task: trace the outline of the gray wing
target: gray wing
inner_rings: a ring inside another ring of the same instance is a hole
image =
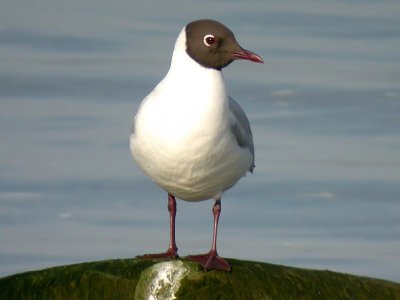
[[[234,118],[231,122],[231,132],[235,137],[240,147],[249,149],[252,155],[253,159],[251,166],[249,169],[250,172],[253,172],[254,166],[254,144],[250,124],[248,118],[243,110],[240,106],[233,98],[229,97],[229,107],[232,114]]]

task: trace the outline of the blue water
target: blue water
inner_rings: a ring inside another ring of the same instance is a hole
[[[224,256],[310,268],[326,269],[400,281],[400,18],[400,3],[396,1],[249,1],[201,1],[159,1],[138,3],[121,0],[106,2],[93,0],[61,2],[43,1],[1,1],[0,9],[0,275],[64,264],[102,259],[123,258],[166,249],[168,239],[167,199],[164,192],[142,175],[130,157],[128,141],[131,122],[141,100],[167,72],[175,39],[187,21],[207,17],[219,20],[231,28],[242,46],[261,55],[265,61],[264,65],[236,61],[223,72],[231,94],[246,110],[253,128],[256,150],[256,166],[254,174],[248,176],[224,195],[219,238],[219,253]],[[212,202],[190,203],[178,201],[177,240],[181,255],[193,254],[208,251],[211,238]]]

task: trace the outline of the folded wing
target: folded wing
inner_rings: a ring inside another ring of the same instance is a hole
[[[252,155],[253,159],[251,166],[249,167],[249,171],[253,173],[254,165],[254,145],[253,138],[249,121],[244,111],[240,106],[233,98],[229,97],[229,106],[231,113],[231,131],[236,139],[239,146],[243,148],[248,148]]]

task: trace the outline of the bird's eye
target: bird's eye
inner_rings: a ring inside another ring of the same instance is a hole
[[[216,40],[214,36],[210,34],[209,34],[205,36],[204,37],[204,44],[208,47],[215,43]]]

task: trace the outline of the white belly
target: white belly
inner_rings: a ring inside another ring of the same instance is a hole
[[[174,118],[161,108],[158,113],[146,113],[146,107],[143,107],[136,117],[135,131],[130,137],[130,145],[132,156],[146,175],[168,192],[181,199],[189,201],[198,201],[220,197],[221,193],[235,184],[249,169],[252,163],[252,156],[249,149],[241,148],[230,131],[229,118],[213,118],[206,112],[207,118],[199,114],[197,118],[193,115],[189,118]]]

